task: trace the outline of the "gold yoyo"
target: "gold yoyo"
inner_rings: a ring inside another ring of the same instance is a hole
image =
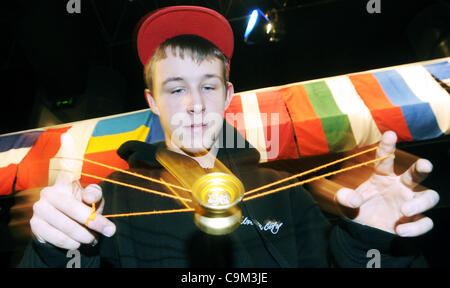
[[[241,224],[242,213],[237,204],[242,200],[244,193],[244,187],[241,181],[233,175],[219,172],[215,172],[204,175],[197,179],[192,188],[193,197],[196,203],[194,218],[194,222],[199,229],[206,233],[214,235],[222,235],[230,233],[236,229]]]
[[[242,216],[241,210],[238,206],[244,195],[244,187],[241,181],[219,160],[215,158],[214,168],[210,169],[204,169],[195,161],[179,154],[166,150],[159,150],[156,155],[156,159],[166,169],[169,174],[164,176],[165,180],[173,184],[179,184],[191,190],[193,194],[183,191],[176,191],[177,195],[185,197],[191,196],[193,201],[189,203],[180,203],[188,208],[194,208],[195,212],[194,217],[194,223],[199,229],[208,234],[217,235],[224,235],[232,232],[240,225]]]

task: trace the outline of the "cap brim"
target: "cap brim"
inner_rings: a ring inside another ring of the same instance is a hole
[[[205,38],[211,42],[230,60],[233,54],[234,42],[233,32],[229,23],[221,14],[213,10],[204,7],[192,6],[174,6],[160,9],[146,16],[139,28],[137,36],[137,49],[141,63],[145,66],[151,58],[160,44],[170,38],[181,35],[196,35]]]

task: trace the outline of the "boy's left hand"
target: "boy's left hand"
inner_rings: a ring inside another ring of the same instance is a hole
[[[427,159],[420,159],[413,164],[407,171],[402,174],[397,176],[394,172],[394,158],[393,156],[375,163],[375,170],[371,177],[354,190],[347,188],[340,189],[337,193],[337,201],[344,206],[354,208],[359,208],[359,214],[353,221],[405,237],[411,237],[420,235],[427,232],[433,228],[433,223],[431,219],[420,214],[435,206],[439,200],[439,194],[433,190],[427,190],[419,192],[412,191],[432,170],[432,165]],[[397,138],[396,134],[391,131],[384,133],[376,153],[376,157],[382,157],[395,152],[395,146]]]

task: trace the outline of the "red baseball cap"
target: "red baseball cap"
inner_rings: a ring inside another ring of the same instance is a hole
[[[229,23],[220,13],[208,8],[196,6],[174,6],[170,7],[162,8],[148,14],[141,20],[141,24],[138,29],[137,38],[137,49],[141,62],[145,67],[154,54],[159,45],[168,39],[176,36],[189,34],[190,35],[196,35],[206,39],[213,43],[230,61],[233,53],[234,43],[234,37],[233,32]]]

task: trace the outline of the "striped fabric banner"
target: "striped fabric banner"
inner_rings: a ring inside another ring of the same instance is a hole
[[[124,143],[131,140],[136,140],[145,142],[149,136],[153,118],[153,113],[148,109],[143,111],[106,119],[100,120],[95,127],[87,145],[84,157],[88,159],[123,169],[129,169],[127,162],[118,156],[117,149]],[[84,161],[82,171],[85,173],[96,175],[102,177],[107,177],[112,171],[109,169]],[[90,183],[97,183],[101,181],[83,176],[82,176],[79,182],[83,185]]]
[[[333,96],[340,111],[344,114],[348,116],[353,134],[357,147],[364,147],[378,142],[381,138],[381,134],[369,110],[365,105],[361,98],[357,93],[349,78],[346,76],[340,76],[327,79],[325,81]]]
[[[249,93],[245,93],[238,95],[234,95],[229,107],[225,112],[225,119],[232,125],[246,138],[248,142],[260,152],[261,162],[273,161],[283,159],[293,159],[298,158],[298,155],[291,120],[288,112],[284,104],[284,101],[281,93],[277,91],[266,91],[268,92]]]
[[[299,157],[296,145],[292,123],[283,99],[283,95],[277,90],[272,90],[274,91],[256,92],[260,112],[262,116],[263,123],[266,142],[268,161],[272,161],[284,159],[295,159]]]
[[[351,96],[343,95],[338,82],[334,81],[330,82],[337,91],[337,95],[333,95],[328,86],[326,81],[319,81],[291,87],[283,90],[285,101],[292,119],[297,138],[300,154],[301,156],[324,154],[332,152],[338,152],[347,151],[356,147],[356,143],[349,116],[340,109],[336,101],[337,98],[341,106],[350,103]]]
[[[19,163],[24,159],[43,131],[32,131],[29,132],[5,136],[0,137],[0,195],[7,195],[11,194]]]
[[[416,97],[422,101],[430,105],[433,115],[435,115],[440,131],[445,134],[450,134],[450,98],[447,92],[434,80],[429,72],[423,66],[407,66],[405,67],[397,68],[396,70],[401,76]],[[450,77],[450,64],[448,67],[449,75]]]
[[[150,143],[155,143],[160,142],[165,140],[165,136],[164,131],[161,124],[160,119],[157,115],[153,114],[152,113],[151,128],[147,138],[145,142]]]
[[[44,131],[21,162],[18,168],[17,174],[16,187],[16,191],[27,189],[29,188],[44,187],[48,185],[48,178],[49,174],[50,160],[56,155],[60,148],[61,144],[61,135],[67,132],[72,126],[66,126],[68,127],[56,128],[50,128]]]
[[[447,85],[450,85],[450,60],[446,60],[448,61],[439,61],[441,62],[425,65],[424,64],[424,68],[428,70],[432,75],[443,82]]]
[[[399,142],[408,141],[412,141],[413,139],[403,115],[401,108],[393,104],[385,94],[375,76],[370,73],[361,73],[363,74],[351,75],[349,77],[359,96],[360,96],[371,113],[374,120],[380,132],[383,133],[386,131],[391,130],[397,134]]]
[[[255,93],[248,93],[246,94],[242,94],[241,97],[243,115],[246,131],[246,138],[249,143],[260,152],[260,162],[267,162],[268,158],[267,153],[266,138],[259,108],[257,97]]]
[[[321,121],[310,102],[306,89],[303,85],[297,85],[279,90],[282,94],[293,123],[295,133],[297,141],[299,152],[301,156],[306,155],[315,155],[326,154],[330,152],[323,127]]]
[[[324,81],[308,83],[304,85],[311,103],[318,116],[321,120],[323,128],[330,152],[338,152],[347,151],[356,147],[356,145],[349,119],[338,107],[330,90]]]
[[[125,142],[131,140],[138,140],[145,141],[150,130],[153,114],[150,110],[102,120],[101,119],[98,123],[93,132],[86,151],[86,154],[94,153],[112,150],[116,150]]]
[[[242,104],[241,95],[237,94],[235,94],[232,99],[229,105],[229,106],[225,112],[225,118],[228,123],[236,128],[237,131],[245,138],[246,138],[246,132],[244,119],[242,111],[243,111]]]
[[[443,134],[438,125],[435,117],[429,103],[424,102],[417,98],[397,71],[393,70],[389,70],[386,71],[372,73],[378,81],[385,94],[393,105],[400,107],[404,118],[414,141],[418,140],[422,140],[439,137]]]
[[[378,142],[385,131],[392,130],[397,134],[399,142],[431,139],[450,134],[450,98],[446,84],[450,85],[450,58],[418,63],[335,77],[239,93],[235,95],[225,114],[225,119],[239,131],[261,154],[261,162],[346,151]],[[10,194],[16,178],[16,190],[45,186],[53,183],[61,163],[60,157],[70,154],[79,159],[86,158],[124,169],[128,169],[128,164],[118,156],[116,151],[125,141],[136,140],[152,143],[163,141],[165,137],[159,118],[147,109],[130,113],[105,117],[54,127],[11,135],[0,136],[0,195]],[[80,171],[105,177],[113,171],[89,163],[80,161],[75,168],[77,175]],[[66,147],[61,147],[61,136],[66,132],[74,141],[74,152],[68,153]],[[100,181],[81,176],[80,180],[83,185]]]
[[[82,167],[84,155],[91,136],[98,121],[97,119],[93,119],[75,123],[66,131],[66,136],[70,135],[70,141],[74,143],[68,143],[74,146],[66,148],[63,143],[54,157],[50,159],[48,185],[53,185],[60,170],[63,169],[68,169],[74,172],[74,180],[79,180],[81,176]]]

